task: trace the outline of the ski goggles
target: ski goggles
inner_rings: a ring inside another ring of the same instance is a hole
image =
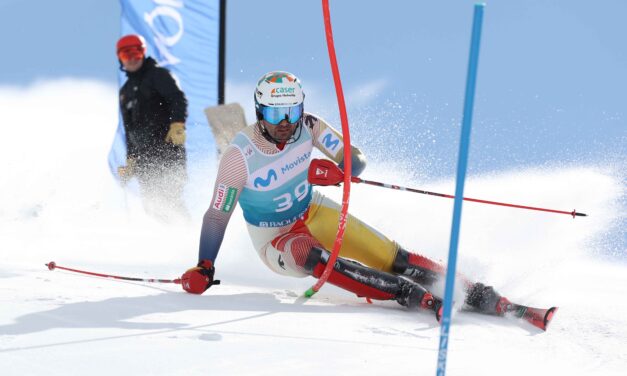
[[[127,62],[133,60],[139,60],[143,59],[144,55],[143,50],[140,48],[136,47],[133,47],[129,48],[125,48],[120,50],[117,54],[119,59],[123,62]]]
[[[303,103],[295,106],[287,107],[272,107],[261,105],[261,113],[264,120],[273,125],[278,125],[281,121],[286,120],[291,124],[298,122],[302,118],[303,112]]]

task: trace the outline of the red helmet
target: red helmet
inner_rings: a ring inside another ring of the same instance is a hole
[[[145,52],[146,47],[146,43],[144,38],[141,35],[133,34],[123,36],[119,39],[116,45],[116,51],[118,52],[123,49],[131,47],[138,48]]]
[[[145,56],[146,46],[145,39],[141,35],[133,34],[123,36],[119,39],[116,45],[116,51],[119,59],[125,61],[132,57],[143,58],[144,54]]]

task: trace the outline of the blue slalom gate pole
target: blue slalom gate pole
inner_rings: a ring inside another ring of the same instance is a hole
[[[440,338],[437,367],[437,376],[445,376],[451,314],[452,310],[458,246],[464,187],[467,165],[474,100],[482,23],[485,4],[480,3],[474,5],[474,15],[465,96],[460,144],[457,169],[456,188],[447,269]]]

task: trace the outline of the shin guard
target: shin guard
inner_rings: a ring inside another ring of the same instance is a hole
[[[418,284],[395,275],[367,267],[355,261],[338,258],[328,279],[329,283],[354,293],[358,296],[379,300],[396,300],[399,304],[411,308],[420,307],[430,309],[434,303],[433,296]],[[314,277],[318,278],[322,275],[329,258],[329,252],[317,247],[313,247],[308,257],[305,267]]]
[[[444,267],[427,258],[414,253],[411,253],[399,247],[397,254],[392,267],[393,272],[407,277],[420,284],[430,285],[447,273]]]

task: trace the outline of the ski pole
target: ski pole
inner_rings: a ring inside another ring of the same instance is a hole
[[[130,277],[117,276],[113,275],[92,272],[75,269],[59,266],[53,261],[45,264],[51,272],[52,270],[59,269],[64,270],[72,272],[102,277],[130,281],[135,281],[155,283],[168,283],[181,284],[181,279],[177,278],[172,280],[168,279],[149,279]]]
[[[313,159],[310,166],[308,177],[310,183],[318,185],[336,185],[341,183],[344,174],[342,170],[336,165],[332,161],[319,159]],[[574,219],[577,216],[587,216],[587,214],[581,213],[575,210],[571,211],[564,211],[537,207],[513,204],[487,200],[465,197],[461,198],[466,201],[523,209],[571,215]],[[454,195],[445,194],[418,189],[405,187],[391,184],[362,179],[358,177],[352,176],[350,182],[357,183],[361,183],[386,188],[411,192],[416,193],[454,199]]]
[[[532,210],[548,212],[560,214],[566,214],[570,215],[574,218],[577,216],[586,216],[588,215],[575,210],[571,211],[563,211],[551,209],[528,206],[478,199],[465,197],[462,200],[486,204],[496,205],[508,207]],[[356,183],[362,183],[377,186],[423,194],[454,199],[456,196],[451,195],[410,188],[372,181],[367,180],[356,177],[352,177],[351,180]]]

